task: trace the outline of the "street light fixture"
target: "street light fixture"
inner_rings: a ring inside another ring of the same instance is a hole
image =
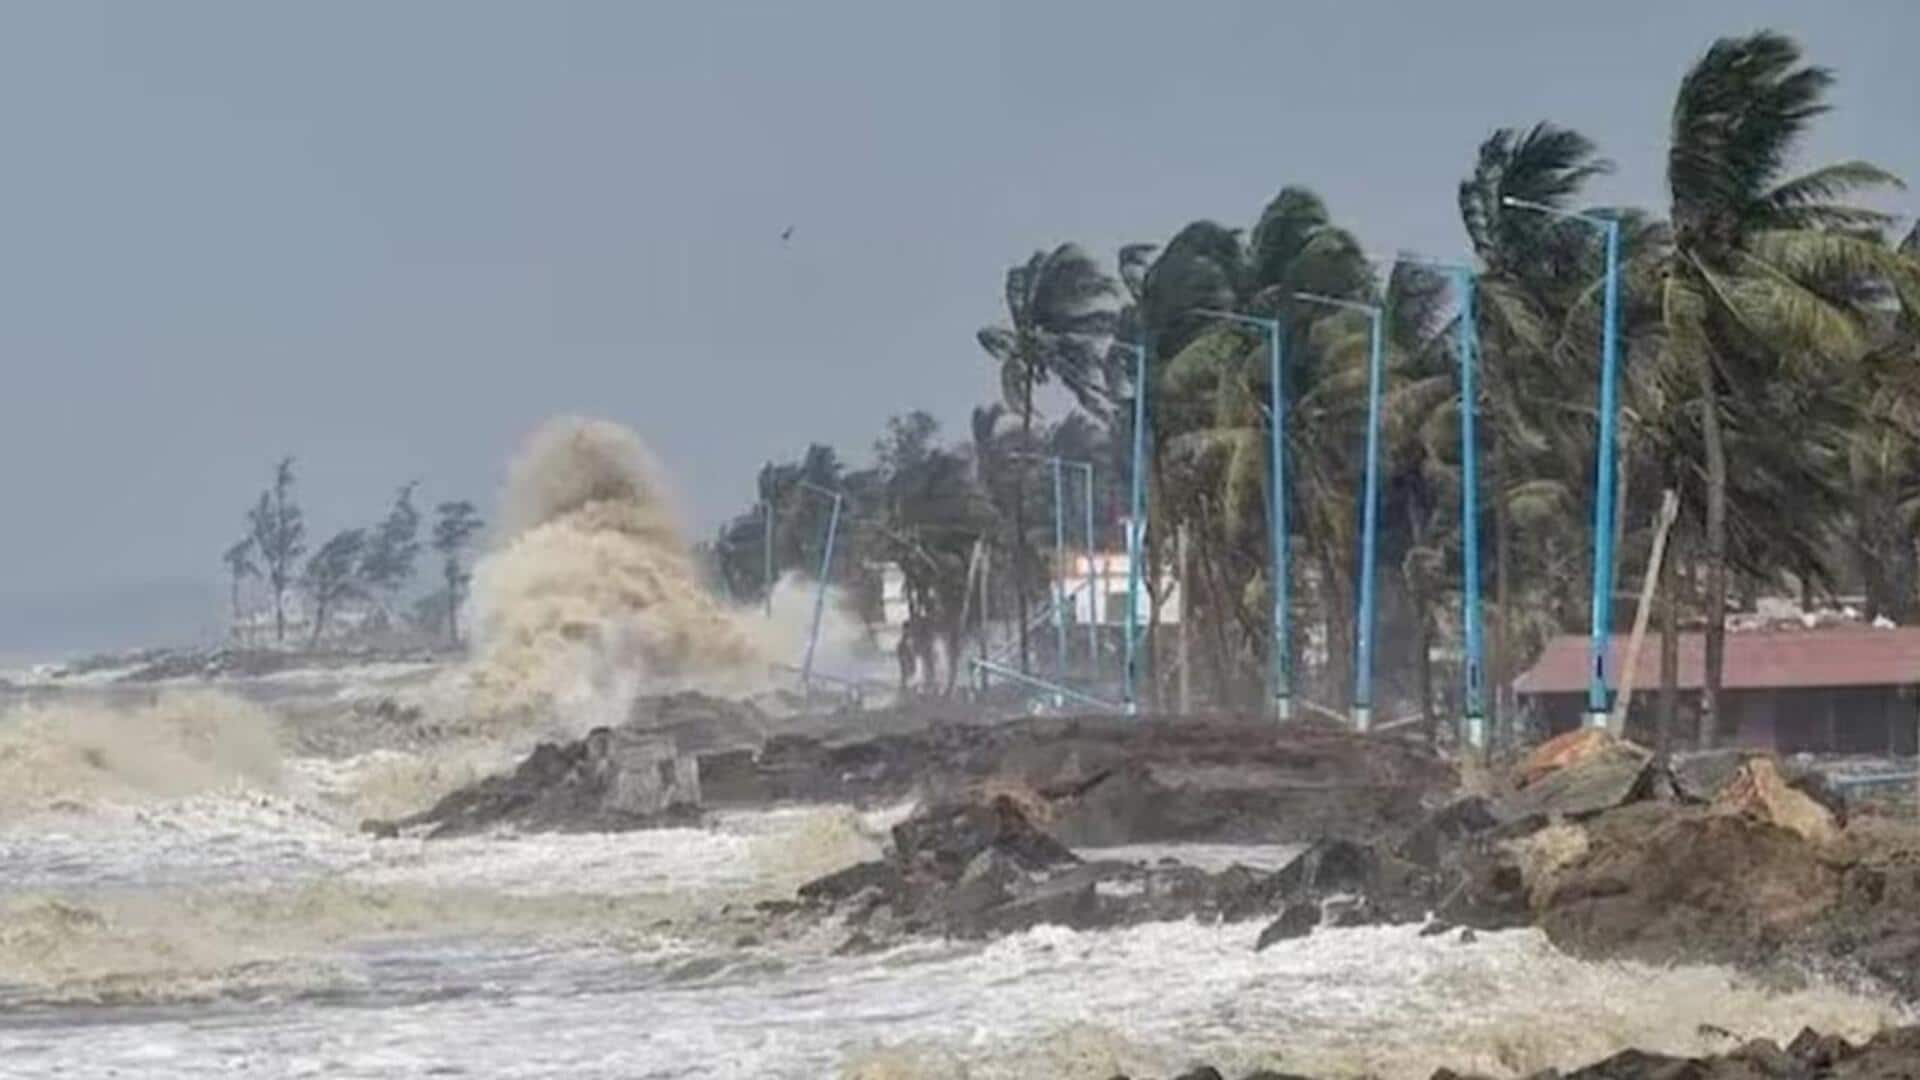
[[[1611,618],[1616,467],[1617,385],[1619,361],[1619,275],[1620,224],[1618,219],[1564,210],[1543,203],[1507,196],[1500,200],[1503,206],[1579,221],[1604,231],[1606,264],[1603,321],[1603,351],[1599,406],[1594,521],[1587,727],[1607,727],[1609,714],[1606,672],[1611,635]]]
[[[1262,329],[1268,337],[1270,366],[1270,550],[1272,582],[1272,617],[1269,673],[1276,720],[1284,724],[1291,720],[1290,552],[1287,513],[1288,494],[1285,450],[1285,413],[1283,383],[1283,334],[1279,318],[1262,318],[1224,310],[1197,309],[1197,313]]]
[[[1297,300],[1368,314],[1370,324],[1369,390],[1364,489],[1362,559],[1358,621],[1358,641],[1352,713],[1355,730],[1366,733],[1372,725],[1372,653],[1375,610],[1374,586],[1378,523],[1378,476],[1380,417],[1384,361],[1383,357],[1384,309],[1378,305],[1299,291],[1293,295]]]

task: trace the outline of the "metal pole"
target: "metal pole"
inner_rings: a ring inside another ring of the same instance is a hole
[[[1081,467],[1085,484],[1085,538],[1088,609],[1089,678],[1096,687],[1099,674],[1099,628],[1095,571],[1096,545],[1094,529],[1094,465],[1085,462]]]
[[[1130,514],[1128,528],[1129,581],[1126,602],[1124,701],[1128,715],[1138,714],[1137,682],[1139,665],[1136,644],[1143,530],[1144,462],[1148,355],[1144,342],[1135,347],[1136,361],[1132,471],[1130,486]]]
[[[1288,493],[1285,454],[1285,398],[1284,394],[1281,329],[1278,319],[1267,321],[1270,350],[1271,465],[1272,477],[1270,497],[1273,597],[1271,661],[1275,717],[1281,724],[1291,721],[1290,564],[1288,519],[1287,512]]]
[[[825,603],[832,557],[837,533],[837,524],[843,498],[837,493],[832,493],[832,505],[806,652],[802,668],[803,687],[808,707],[811,703],[812,673],[815,654]]]
[[[1055,610],[1054,615],[1056,634],[1056,672],[1059,680],[1064,682],[1067,676],[1067,633],[1065,608],[1067,596],[1064,577],[1066,569],[1064,512],[1064,475],[1063,462],[1055,456],[1052,460],[1055,530],[1055,567],[1052,575]]]
[[[1378,521],[1378,482],[1381,393],[1383,377],[1383,311],[1374,307],[1370,320],[1369,392],[1363,513],[1362,566],[1358,619],[1358,642],[1352,715],[1356,731],[1365,732],[1371,728],[1372,653],[1374,622],[1374,585]]]
[[[1487,749],[1483,702],[1483,651],[1478,516],[1477,417],[1476,356],[1477,329],[1473,275],[1468,269],[1457,270],[1460,292],[1458,352],[1461,405],[1463,563],[1464,591],[1464,631],[1466,662],[1464,695],[1465,743],[1476,754]]]
[[[1614,518],[1616,395],[1618,356],[1618,328],[1619,224],[1616,219],[1605,222],[1606,268],[1603,321],[1603,353],[1598,423],[1599,427],[1594,514],[1592,619],[1590,637],[1590,673],[1587,725],[1595,728],[1608,725],[1606,665],[1611,635]]]

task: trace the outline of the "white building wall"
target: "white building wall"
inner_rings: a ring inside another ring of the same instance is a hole
[[[1105,625],[1125,625],[1130,561],[1125,552],[1095,552],[1090,559],[1085,553],[1070,557],[1066,575],[1061,584],[1070,594],[1070,608],[1077,623],[1092,621]],[[1162,623],[1173,624],[1180,622],[1182,604],[1179,583],[1169,576],[1163,576],[1160,589],[1162,597],[1160,617]],[[1142,578],[1136,603],[1136,625],[1145,626],[1148,621],[1150,602],[1146,581]],[[1090,572],[1096,584],[1090,595],[1087,584]]]

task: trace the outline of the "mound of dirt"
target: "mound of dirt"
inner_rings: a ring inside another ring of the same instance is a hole
[[[1865,973],[1892,989],[1906,1002],[1920,1002],[1920,831],[1905,825],[1862,819],[1850,823],[1840,843],[1840,857],[1847,860],[1837,902],[1797,934],[1789,946],[1795,953]]]
[[[1909,1002],[1920,1001],[1920,830],[1867,815],[1847,821],[1844,808],[1814,774],[1795,774],[1768,757],[1746,755],[1736,764],[1716,763],[1717,789],[1705,790],[1699,769],[1673,788],[1694,799],[1634,801],[1575,821],[1562,820],[1509,842],[1533,918],[1557,946],[1581,956],[1633,958],[1662,963],[1695,961],[1729,963],[1760,969],[1806,968],[1869,978]]]
[[[1586,827],[1586,850],[1555,870],[1553,882],[1536,894],[1536,915],[1552,941],[1567,951],[1589,956],[1625,956],[1657,962],[1699,960],[1751,962],[1769,959],[1791,936],[1832,907],[1840,897],[1843,870],[1795,832],[1769,823],[1703,808],[1651,802],[1625,807],[1595,819]]]

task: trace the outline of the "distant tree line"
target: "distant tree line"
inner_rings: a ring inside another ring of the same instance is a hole
[[[408,482],[398,490],[386,514],[374,525],[342,528],[310,551],[305,516],[295,496],[295,460],[289,456],[276,463],[272,479],[245,514],[245,533],[222,554],[230,581],[232,616],[237,633],[247,618],[242,593],[245,581],[260,581],[272,612],[274,642],[287,641],[289,598],[297,594],[306,600],[308,647],[317,646],[343,608],[358,605],[387,627],[394,626],[423,551],[430,547],[442,562],[438,588],[414,600],[410,617],[416,628],[459,644],[458,615],[471,581],[467,551],[484,524],[472,502],[461,500],[438,503],[429,539],[421,540],[423,517],[415,502],[418,483]]]

